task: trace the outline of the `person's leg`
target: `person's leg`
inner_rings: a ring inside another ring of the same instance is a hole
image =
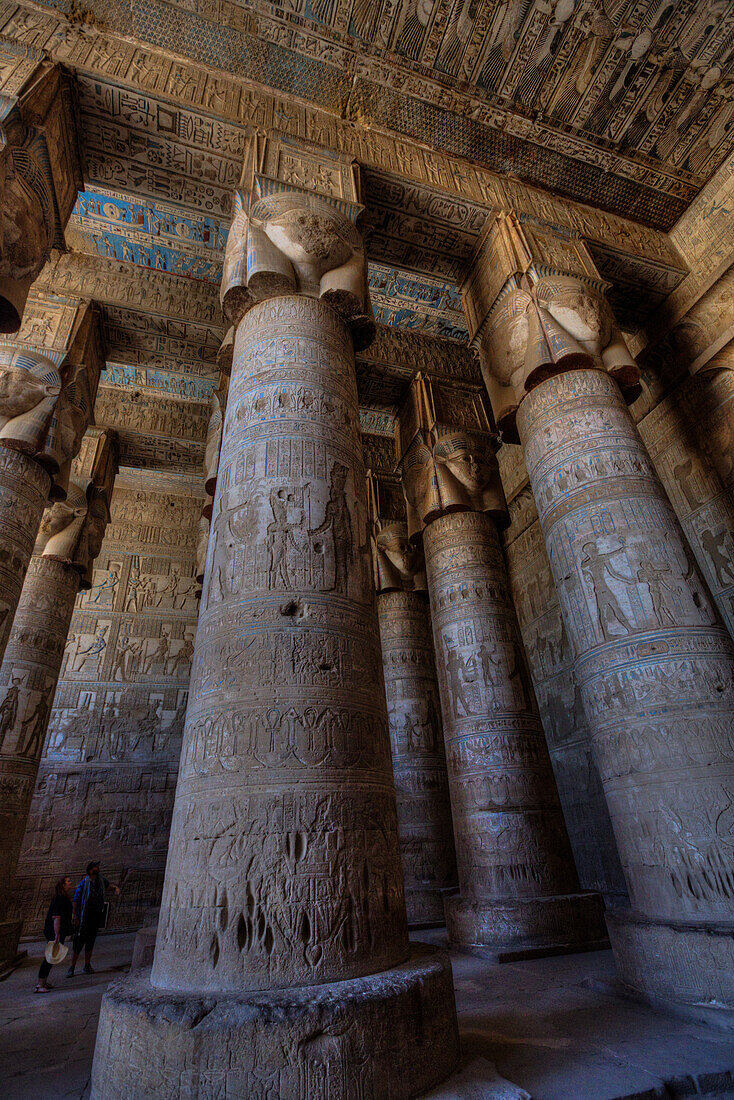
[[[85,933],[81,927],[73,936],[72,954],[72,958],[70,966],[67,972],[67,977],[73,977],[75,972],[75,968],[80,954],[85,942]]]
[[[96,926],[92,926],[86,931],[85,938],[85,958],[84,973],[94,973],[91,963],[91,957],[98,930]]]
[[[46,960],[44,956],[44,958],[40,965],[38,973],[38,978],[36,987],[36,991],[44,991],[49,988],[47,984],[47,979],[52,967]]]

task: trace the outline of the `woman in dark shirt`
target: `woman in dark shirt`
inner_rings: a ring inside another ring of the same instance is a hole
[[[49,907],[44,926],[44,934],[47,942],[63,943],[66,936],[72,934],[72,904],[71,900],[72,884],[71,880],[68,876],[57,881],[55,885],[55,893]],[[54,987],[47,984],[47,978],[52,968],[52,964],[46,961],[45,956],[39,968],[37,985],[35,992],[40,993],[47,992]]]

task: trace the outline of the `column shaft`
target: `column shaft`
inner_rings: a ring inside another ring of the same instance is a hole
[[[10,919],[9,904],[14,895],[12,887],[29,812],[52,703],[59,675],[71,617],[79,587],[79,572],[72,566],[35,554],[30,562],[15,616],[12,633],[0,669],[0,691],[4,692],[0,710],[0,788],[4,792],[0,808],[0,874],[6,886],[0,906],[0,962],[11,959],[16,951],[22,921]]]
[[[706,998],[734,1005],[731,834],[734,751],[732,720],[734,709],[734,654],[731,640],[718,619],[676,519],[614,380],[597,370],[575,370],[546,380],[523,397],[518,413],[518,425],[568,635],[574,650],[576,675],[635,913],[614,916],[609,926],[623,979],[659,995],[686,1000]]]
[[[395,590],[379,593],[377,603],[397,802],[398,824],[403,866],[408,925],[444,924],[443,893],[456,885],[455,857],[452,839],[452,820],[427,595],[418,591]]]
[[[366,506],[351,339],[344,323],[324,303],[292,296],[253,306],[238,328],[174,814],[154,971],[154,984],[184,988],[252,989],[333,981],[388,967],[407,957],[407,943],[384,693],[380,685],[379,644],[366,550],[358,547]],[[192,955],[192,939],[204,949]]]
[[[51,485],[51,477],[34,459],[11,448],[0,446],[0,662],[4,654],[43,512]]]
[[[483,513],[460,513],[437,517],[423,532],[454,825],[460,894],[447,900],[446,911],[450,940],[466,946],[486,946],[502,957],[512,952],[592,942],[603,938],[599,895],[581,894],[513,605],[495,521]]]
[[[302,1097],[311,1100],[407,1100],[426,1091],[455,1066],[458,1046],[450,963],[439,951],[409,948],[368,525],[353,342],[368,343],[374,331],[356,203],[279,188],[255,166],[278,173],[282,157],[278,138],[258,134],[249,151],[227,244],[222,291],[223,309],[235,327],[232,369],[220,452],[154,964],[108,991],[102,1004],[92,1076],[93,1100],[212,1100],[221,1095]],[[323,175],[357,198],[355,166],[336,157]]]

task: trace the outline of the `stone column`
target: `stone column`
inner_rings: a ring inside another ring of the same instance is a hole
[[[5,648],[46,500],[63,500],[71,460],[76,454],[91,416],[102,360],[99,345],[97,314],[88,302],[37,299],[21,335],[12,343],[0,342],[0,661]],[[58,333],[48,357],[32,345],[30,337],[40,340],[44,333]]]
[[[734,340],[695,374],[695,394],[691,402],[696,412],[695,427],[702,446],[717,472],[730,499],[734,504]]]
[[[422,927],[444,924],[443,894],[456,887],[456,863],[446,762],[422,552],[410,546],[405,522],[378,523],[374,538],[373,562],[377,592],[377,606],[389,724],[407,912],[409,926]]]
[[[458,867],[459,894],[445,899],[446,919],[451,943],[466,949],[479,949],[503,960],[528,954],[591,946],[604,940],[600,895],[580,890],[507,578],[497,527],[506,521],[506,509],[488,423],[476,396],[467,409],[418,376],[401,411],[400,447],[403,482],[414,537],[423,539],[443,721]],[[449,428],[446,421],[450,415],[463,425],[475,423],[474,430]]]
[[[285,190],[257,199],[262,180],[256,173],[250,192],[239,192],[227,249],[223,292],[224,308],[237,331],[154,965],[108,991],[103,1003],[91,1086],[94,1099],[215,1097],[231,1085],[241,1096],[275,1095],[314,1098],[414,1097],[452,1070],[457,1052],[450,965],[440,951],[409,950],[375,602],[370,570],[353,348],[370,335],[364,257],[353,204]]]
[[[0,661],[4,655],[34,544],[51,486],[51,478],[48,472],[31,457],[9,447],[3,446],[0,441]]]
[[[47,508],[26,575],[0,673],[0,788],[6,793],[0,807],[0,875],[7,888],[0,894],[0,970],[15,958],[22,922],[13,915],[14,892],[12,887],[25,830],[74,605],[79,589],[91,586],[91,565],[99,552],[109,516],[109,499],[117,466],[115,433],[103,433],[85,453],[95,468],[74,467],[79,481],[69,482],[66,499]]]
[[[499,392],[498,409],[510,433],[516,422],[546,542],[567,633],[575,654],[574,668],[633,906],[607,916],[620,977],[628,984],[653,997],[711,1009],[734,1007],[734,948],[732,834],[734,778],[734,649],[701,579],[679,525],[625,405],[636,389],[636,369],[615,329],[601,284],[580,242],[559,241],[552,254],[560,273],[541,263],[543,253],[531,239],[524,273],[510,272],[511,280],[480,324],[484,366]],[[499,282],[498,261],[475,268],[475,279],[484,273]]]

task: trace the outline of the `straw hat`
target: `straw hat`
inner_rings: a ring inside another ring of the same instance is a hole
[[[52,941],[48,941],[45,951],[45,959],[50,965],[54,965],[60,963],[66,958],[69,949],[66,945]]]

